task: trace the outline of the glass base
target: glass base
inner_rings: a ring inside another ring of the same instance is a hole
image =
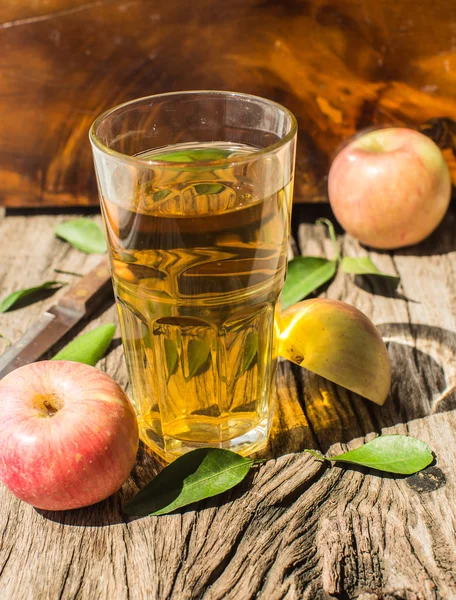
[[[262,449],[265,445],[267,441],[272,419],[271,417],[264,419],[253,428],[239,436],[231,439],[210,443],[201,441],[186,439],[179,439],[168,436],[159,437],[154,430],[144,423],[139,423],[140,438],[148,447],[165,461],[170,462],[182,455],[198,448],[221,448],[230,450],[243,456],[247,456]]]

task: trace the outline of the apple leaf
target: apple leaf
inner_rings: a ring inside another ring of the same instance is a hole
[[[93,220],[86,218],[77,219],[66,221],[57,226],[54,231],[55,235],[67,241],[74,247],[88,254],[101,254],[106,252],[107,248],[103,232],[99,226]]]
[[[227,159],[232,153],[232,150],[217,148],[210,149],[198,148],[186,150],[169,152],[157,154],[149,157],[153,160],[181,163],[203,162]]]
[[[251,459],[245,458],[231,451],[217,448],[200,448],[187,453],[177,459],[166,467],[149,483],[132,498],[122,509],[126,514],[140,516],[167,514],[187,505],[218,495],[232,488],[241,482],[245,477],[254,463]]]
[[[285,309],[305,298],[319,287],[332,279],[336,273],[337,265],[336,261],[318,257],[308,256],[296,257],[289,262],[287,276],[282,295],[282,309]]]
[[[177,346],[174,341],[170,339],[165,339],[164,342],[165,355],[167,367],[167,382],[169,379],[176,371],[178,366],[179,359]]]
[[[335,231],[333,223],[329,219],[321,218],[316,221],[316,225],[325,225],[328,227],[328,231],[333,245],[334,253],[334,261],[340,261],[340,255],[339,248]]]
[[[191,339],[188,344],[187,348],[188,358],[188,375],[186,379],[188,380],[194,376],[202,374],[209,366],[211,361],[210,346],[206,341],[197,339]]]
[[[241,369],[239,373],[239,377],[251,368],[252,368],[255,363],[257,359],[258,353],[258,347],[259,341],[257,332],[249,332],[246,337],[245,343],[243,347],[243,351]]]
[[[114,323],[110,323],[100,326],[86,333],[79,336],[73,340],[55,355],[51,360],[64,360],[82,363],[94,366],[105,354],[111,342],[115,332],[116,327]]]
[[[387,279],[397,286],[399,282],[400,278],[397,276],[387,274],[379,270],[374,264],[369,257],[344,257],[341,262],[341,267],[344,272],[359,275],[368,275],[379,276]]]
[[[197,195],[220,194],[225,188],[225,186],[218,184],[210,184],[198,184],[194,186],[195,191]]]
[[[420,471],[429,465],[434,459],[432,451],[427,444],[413,437],[393,434],[380,436],[358,448],[336,456],[327,457],[319,454],[313,450],[304,450],[320,460],[337,461],[360,465],[385,472],[407,475]]]
[[[334,253],[334,259],[330,260],[322,257],[306,256],[299,256],[289,261],[288,266],[287,276],[282,295],[282,309],[285,309],[305,298],[321,286],[329,281],[335,276],[340,259],[340,255],[335,231],[332,222],[325,218],[316,220],[316,224],[326,225],[333,245]]]
[[[128,502],[124,505],[123,510],[126,514],[138,516],[151,516],[168,514],[180,508],[225,492],[240,483],[257,461],[245,458],[231,451],[217,448],[200,448],[183,455],[166,467]],[[407,475],[415,473],[425,468],[432,462],[434,457],[428,445],[416,438],[400,435],[383,435],[358,448],[337,456],[326,457],[313,450],[305,450],[320,460],[337,461],[361,465],[386,472]]]
[[[0,304],[0,313],[3,313],[9,310],[17,304],[30,304],[42,298],[40,297],[41,293],[47,290],[51,291],[55,291],[68,284],[64,282],[58,281],[47,281],[40,285],[15,291],[6,297]],[[26,302],[22,302],[25,298]]]

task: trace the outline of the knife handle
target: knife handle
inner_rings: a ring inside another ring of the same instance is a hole
[[[108,296],[112,291],[111,274],[109,259],[106,255],[98,265],[78,281],[71,286],[66,294],[64,294],[58,303],[59,306],[73,310],[83,314],[88,314],[94,311]]]

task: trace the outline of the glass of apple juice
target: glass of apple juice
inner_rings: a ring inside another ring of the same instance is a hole
[[[286,275],[297,126],[293,114],[274,102],[247,94],[213,91],[189,91],[151,96],[120,105],[96,118],[90,133],[113,279],[132,398],[136,411],[142,440],[168,462],[191,449],[203,447],[227,448],[248,456],[266,443],[274,409],[278,322],[281,292]]]

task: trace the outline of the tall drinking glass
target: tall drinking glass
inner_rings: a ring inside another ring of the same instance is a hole
[[[97,118],[90,133],[130,385],[142,440],[168,461],[196,447],[224,447],[246,455],[261,447],[266,441],[273,414],[277,352],[277,320],[286,270],[295,156],[296,120],[288,110],[269,100],[244,94],[212,91],[161,94],[120,105]]]

